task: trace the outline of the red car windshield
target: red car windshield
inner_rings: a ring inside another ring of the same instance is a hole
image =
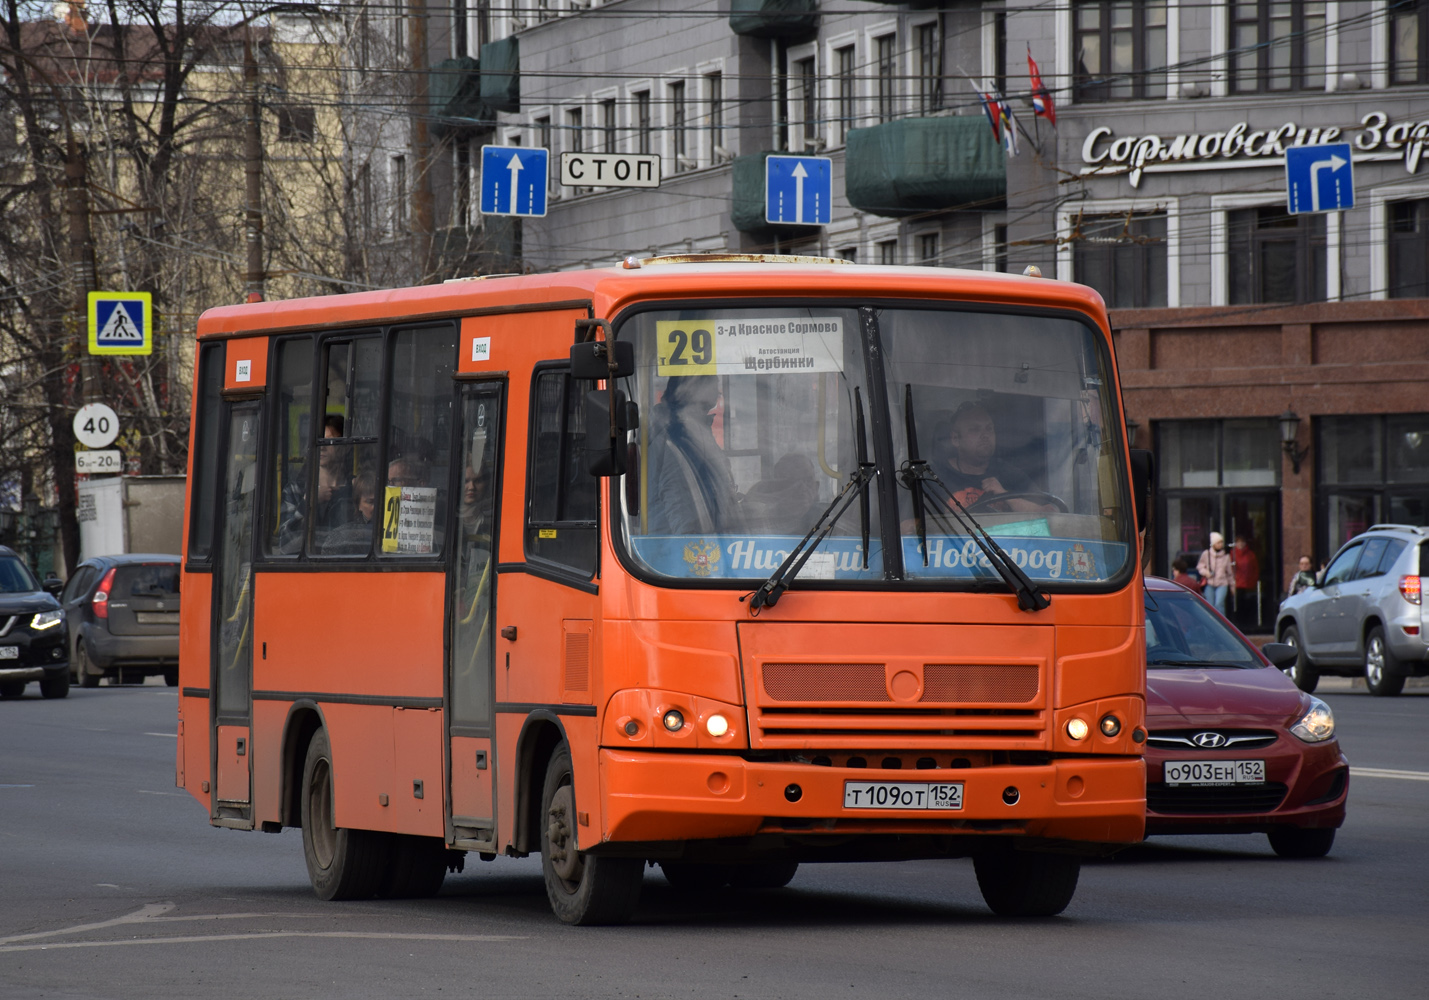
[[[1183,591],[1147,590],[1145,603],[1147,656],[1148,668],[1159,669],[1194,667],[1259,668],[1265,665],[1249,642],[1223,621],[1201,600]]]

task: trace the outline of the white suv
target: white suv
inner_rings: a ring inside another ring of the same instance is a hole
[[[1386,524],[1376,525],[1347,542],[1332,559],[1316,585],[1287,599],[1280,607],[1275,633],[1278,640],[1299,648],[1299,658],[1287,671],[1302,691],[1313,692],[1321,675],[1364,676],[1372,695],[1391,696],[1401,693],[1407,676],[1429,675],[1429,627],[1422,595],[1422,579],[1429,571],[1429,528]]]

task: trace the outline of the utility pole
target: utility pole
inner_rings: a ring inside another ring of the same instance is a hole
[[[69,254],[73,297],[72,302],[73,329],[79,352],[82,381],[82,401],[97,401],[99,393],[97,361],[89,352],[87,335],[88,321],[88,293],[97,289],[97,272],[91,231],[86,161],[84,151],[71,132],[67,139],[65,170],[66,203],[69,226]]]
[[[413,244],[413,260],[416,266],[418,283],[425,282],[430,274],[435,212],[430,173],[430,139],[427,118],[430,113],[427,47],[427,13],[426,0],[410,0],[410,50],[409,55],[413,84],[412,119],[414,181],[412,194]]]
[[[261,302],[265,300],[265,276],[263,242],[264,221],[262,199],[263,149],[261,139],[261,112],[258,68],[251,40],[251,28],[245,27],[244,46],[245,145],[245,172],[246,188],[245,233],[247,255],[246,286],[246,301],[250,303]]]

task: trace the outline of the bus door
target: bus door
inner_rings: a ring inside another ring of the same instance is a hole
[[[226,447],[215,574],[217,578],[213,603],[211,684],[214,719],[212,820],[218,825],[251,828],[251,733],[253,626],[253,532],[257,489],[260,401],[251,400],[228,404]]]
[[[460,451],[458,502],[449,505],[453,524],[448,536],[457,540],[448,588],[450,632],[447,682],[450,826],[448,836],[458,848],[495,850],[494,642],[498,496],[503,420],[504,383],[484,382],[461,386]]]

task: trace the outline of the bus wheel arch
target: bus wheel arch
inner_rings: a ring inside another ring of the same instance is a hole
[[[302,698],[290,707],[284,726],[281,757],[279,822],[285,827],[297,827],[301,825],[302,806],[301,801],[304,768],[309,745],[315,733],[320,729],[326,730],[325,719],[317,702]]]
[[[568,744],[566,733],[558,716],[548,710],[537,710],[528,715],[518,739],[516,748],[517,778],[511,849],[519,853],[528,854],[539,850],[540,843],[542,792],[549,763],[558,748]]]

